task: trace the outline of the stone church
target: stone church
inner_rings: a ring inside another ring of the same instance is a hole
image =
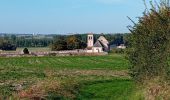
[[[108,52],[109,50],[109,43],[104,36],[100,36],[97,40],[97,41],[94,42],[94,38],[93,34],[88,34],[87,39],[87,49],[89,53],[97,53]]]

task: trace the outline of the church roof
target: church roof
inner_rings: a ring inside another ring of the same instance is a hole
[[[101,41],[96,41],[96,44],[95,42],[94,47],[103,47],[101,43],[99,42]]]
[[[105,44],[108,44],[109,43],[105,37],[103,36],[101,36],[97,39],[100,41]]]

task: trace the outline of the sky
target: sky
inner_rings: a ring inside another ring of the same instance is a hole
[[[91,32],[96,33],[120,33],[129,32],[127,28],[128,25],[132,25],[132,22],[126,17],[128,16],[132,19],[136,21],[137,21],[137,17],[138,17],[142,16],[142,12],[146,9],[144,5],[143,0],[0,0],[0,33],[25,33],[48,34],[55,34],[78,33],[87,33]]]

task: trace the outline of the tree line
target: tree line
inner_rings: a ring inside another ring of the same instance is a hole
[[[63,35],[57,36],[55,37],[52,45],[51,46],[52,50],[68,50],[81,49],[85,49],[87,46],[87,34],[77,34],[73,35]],[[128,44],[127,39],[128,34],[94,34],[94,41],[96,41],[101,35],[103,36],[109,41],[110,45],[115,44],[113,45]]]
[[[15,44],[13,44],[9,41],[2,38],[0,38],[0,50],[16,50],[16,48],[17,48]]]
[[[4,37],[0,37],[0,49],[5,50],[14,50],[18,47],[49,47],[53,50],[69,50],[78,49],[82,49],[86,48],[87,38],[87,34],[83,34],[65,35],[54,35],[53,38],[46,38],[48,37],[40,38],[36,38],[33,36],[27,36],[17,37],[17,35],[13,35],[15,34],[11,35],[5,35]],[[96,41],[99,37],[99,36],[103,35],[110,43],[111,44],[119,45],[122,44],[127,44],[127,40],[126,38],[128,34],[94,34],[94,41]]]

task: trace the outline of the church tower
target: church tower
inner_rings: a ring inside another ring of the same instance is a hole
[[[87,46],[88,48],[92,48],[94,44],[94,38],[92,33],[90,34],[88,34],[87,41]]]

